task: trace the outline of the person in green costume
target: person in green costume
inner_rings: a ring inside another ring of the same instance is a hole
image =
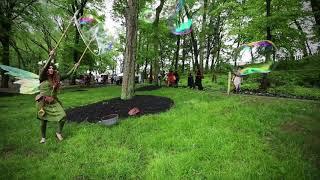
[[[56,137],[61,141],[63,140],[62,134],[62,130],[66,119],[66,114],[62,106],[62,105],[57,96],[57,93],[60,88],[60,81],[64,80],[74,73],[79,65],[77,62],[70,71],[65,75],[60,76],[59,73],[51,63],[53,57],[54,51],[51,51],[49,59],[41,70],[39,74],[40,85],[39,90],[40,90],[40,94],[36,96],[37,106],[37,117],[40,121],[41,137],[40,143],[46,143],[46,129],[48,121],[54,122],[58,122],[58,128],[56,133]]]

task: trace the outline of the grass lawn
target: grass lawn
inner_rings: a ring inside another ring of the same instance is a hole
[[[123,120],[119,125],[109,128],[95,124],[83,123],[67,123],[64,130],[65,141],[58,143],[54,136],[57,125],[49,122],[47,133],[47,144],[39,144],[40,136],[39,122],[36,118],[34,96],[23,95],[8,97],[0,97],[0,128],[1,132],[0,141],[0,179],[117,179],[121,178],[140,179],[200,179],[204,178],[221,179],[320,179],[320,102],[250,96],[226,95],[218,91],[207,92],[178,88],[163,88],[158,90],[138,93],[143,94],[164,96],[172,98],[175,102],[174,107],[167,112]],[[59,97],[66,109],[120,96],[120,87],[91,88],[86,91],[63,90]]]

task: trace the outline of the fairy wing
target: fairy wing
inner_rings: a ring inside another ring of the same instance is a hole
[[[39,79],[39,76],[37,74],[31,73],[31,72],[20,69],[17,68],[4,65],[0,65],[0,68],[8,72],[5,73],[12,76],[13,76],[19,79]]]
[[[17,68],[4,65],[0,65],[0,69],[2,69],[8,72],[4,73],[10,75],[14,77],[18,80],[13,83],[15,84],[19,84],[20,86],[19,93],[24,94],[33,94],[39,92],[39,87],[40,83],[39,80],[39,76],[36,74],[20,69]]]
[[[19,80],[14,82],[14,84],[19,84],[20,86],[19,93],[24,94],[34,94],[39,92],[40,81],[37,79],[19,79]]]

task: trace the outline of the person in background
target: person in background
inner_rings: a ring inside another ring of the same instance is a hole
[[[172,70],[171,69],[167,75],[167,83],[170,88],[172,86],[175,85],[176,78]]]
[[[194,79],[194,78],[191,72],[190,71],[188,78],[188,87],[191,88],[195,88]]]
[[[241,69],[239,66],[235,73],[234,74],[232,80],[232,81],[234,85],[235,89],[234,88],[235,93],[240,93],[241,89],[241,84],[242,80],[240,71]]]
[[[177,71],[176,71],[173,73],[175,77],[175,87],[178,87],[179,79],[179,75]]]
[[[203,90],[202,81],[202,80],[204,77],[199,67],[196,73],[195,84],[196,87],[197,85],[198,89],[199,90]]]
[[[114,75],[111,75],[111,84],[115,83],[114,82]]]

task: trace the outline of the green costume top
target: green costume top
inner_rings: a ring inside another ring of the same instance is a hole
[[[43,98],[37,102],[37,118],[40,120],[54,121],[58,121],[65,120],[66,114],[60,102],[57,97],[57,90],[53,88],[52,84],[50,83],[48,79],[46,79],[45,72],[46,74],[45,69],[47,69],[48,63],[46,63],[46,64],[40,73],[40,94],[41,94]],[[62,76],[61,76],[60,80],[66,79],[67,78],[75,72],[76,68],[76,66],[74,66],[66,75]],[[44,98],[45,96],[49,96],[54,98],[54,100],[50,103],[45,102]],[[38,113],[41,108],[45,111],[44,115],[42,116]]]

